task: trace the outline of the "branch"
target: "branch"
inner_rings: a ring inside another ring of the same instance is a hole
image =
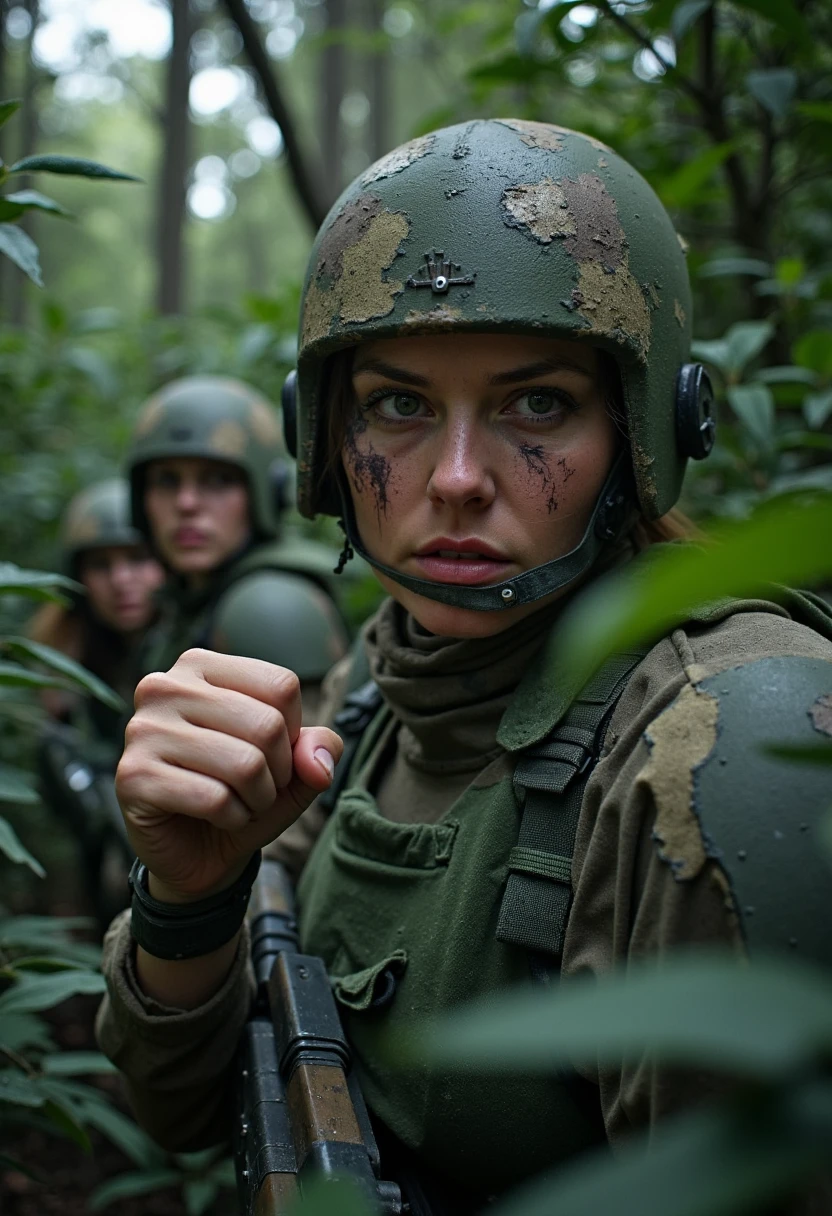
[[[257,25],[251,16],[244,0],[224,0],[226,10],[239,31],[246,54],[258,79],[263,97],[271,116],[281,129],[289,169],[298,197],[313,228],[319,228],[328,210],[316,177],[303,154],[294,122],[280,88],[273,68],[261,39]]]
[[[683,73],[657,50],[651,39],[614,8],[610,0],[597,0],[597,6],[634,40],[653,55],[666,74],[674,79],[678,85],[704,109],[708,100],[697,84]]]

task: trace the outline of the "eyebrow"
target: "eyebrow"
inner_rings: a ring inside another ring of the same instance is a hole
[[[369,372],[377,374],[407,384],[420,387],[428,387],[431,382],[429,378],[378,360],[371,360],[356,366],[353,370],[353,376]]]
[[[488,382],[492,387],[526,382],[554,372],[563,371],[575,372],[588,377],[592,373],[586,368],[567,360],[555,359],[546,359],[490,376]],[[428,387],[431,383],[430,378],[378,360],[370,360],[357,366],[353,370],[353,376],[365,373],[374,373],[402,383],[418,387]]]

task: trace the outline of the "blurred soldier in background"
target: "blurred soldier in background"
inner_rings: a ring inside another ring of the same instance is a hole
[[[76,594],[69,605],[43,605],[29,625],[31,639],[48,645],[80,663],[116,690],[130,709],[139,674],[138,655],[145,633],[157,611],[153,598],[165,575],[129,519],[129,488],[125,481],[114,479],[91,486],[71,500],[61,527],[61,564],[66,573],[84,587],[86,594]],[[113,788],[113,778],[123,745],[124,712],[77,692],[47,688],[41,698],[49,717],[39,742],[38,769],[43,797],[71,829],[80,850],[85,890],[102,925],[127,901],[126,876],[130,856]]]
[[[170,575],[163,594],[161,619],[148,640],[142,663],[144,671],[167,670],[186,649],[200,647],[292,667],[304,685],[304,707],[314,716],[321,679],[347,649],[349,635],[332,598],[331,581],[336,554],[310,540],[281,536],[280,517],[290,500],[290,471],[275,410],[253,388],[237,380],[213,376],[185,377],[166,386],[145,404],[135,429],[128,458],[133,523],[148,540]]]

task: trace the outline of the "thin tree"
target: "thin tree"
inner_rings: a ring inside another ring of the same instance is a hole
[[[189,161],[190,127],[188,106],[191,76],[190,46],[194,25],[188,0],[170,0],[172,23],[172,44],[167,66],[166,93],[162,125],[163,152],[158,195],[156,238],[158,266],[157,291],[157,307],[161,314],[179,314],[183,307],[185,264],[184,238],[185,234],[187,177]]]
[[[346,24],[346,0],[325,0],[324,8],[326,19],[326,40],[320,62],[320,86],[319,90],[320,106],[320,129],[325,178],[330,196],[335,198],[342,189],[344,145],[341,107],[346,90],[346,49],[343,37]]]
[[[369,88],[370,112],[370,150],[372,159],[377,160],[389,150],[391,143],[392,118],[389,64],[389,49],[383,30],[384,0],[367,0],[366,15],[368,27],[373,37],[373,48],[368,57],[367,72]]]

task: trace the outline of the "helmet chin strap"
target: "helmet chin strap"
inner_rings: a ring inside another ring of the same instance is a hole
[[[588,571],[604,547],[622,536],[632,520],[635,509],[635,499],[629,455],[626,449],[616,458],[594,508],[582,539],[569,553],[498,583],[484,586],[465,586],[428,580],[405,574],[379,561],[366,550],[358,532],[351,495],[347,486],[341,483],[343,514],[342,524],[350,547],[375,569],[409,590],[434,601],[465,609],[480,611],[501,611],[537,601],[568,585]]]

